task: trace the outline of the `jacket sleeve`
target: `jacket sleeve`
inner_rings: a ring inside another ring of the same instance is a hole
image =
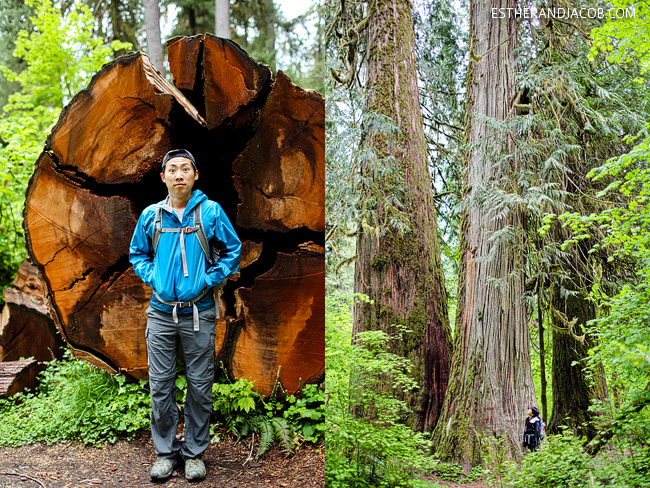
[[[152,254],[151,239],[147,231],[147,219],[145,210],[141,215],[136,226],[130,245],[129,252],[129,259],[137,276],[148,286],[152,286],[153,270],[153,259]]]
[[[241,255],[241,242],[228,218],[219,205],[215,203],[214,238],[220,249],[220,259],[212,266],[206,270],[207,279],[206,282],[208,287],[212,287],[218,285],[226,278],[236,273],[239,267]]]

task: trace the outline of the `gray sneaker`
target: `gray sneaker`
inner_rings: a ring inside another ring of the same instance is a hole
[[[176,460],[162,459],[157,459],[154,464],[151,471],[151,480],[165,480],[171,477],[174,468],[176,464]]]
[[[206,476],[206,470],[204,462],[199,458],[193,459],[185,459],[185,476],[187,480],[203,480]]]

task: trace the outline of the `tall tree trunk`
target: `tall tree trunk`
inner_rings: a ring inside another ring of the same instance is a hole
[[[260,25],[260,33],[264,41],[264,54],[269,65],[272,71],[275,71],[277,66],[276,57],[276,36],[277,12],[273,0],[264,0],[264,18],[262,19],[263,25]]]
[[[513,53],[517,43],[515,18],[491,19],[491,8],[515,8],[514,0],[472,0],[470,4],[470,59],[467,82],[468,93],[466,131],[470,148],[467,152],[464,185],[466,208],[461,221],[459,296],[456,321],[456,339],[451,380],[442,416],[433,435],[435,452],[442,458],[460,461],[466,467],[481,464],[484,452],[495,448],[501,442],[507,456],[518,457],[521,450],[521,436],[527,409],[535,400],[530,360],[529,335],[523,301],[524,281],[523,273],[517,273],[522,258],[509,244],[493,249],[498,244],[491,240],[492,234],[508,226],[521,227],[520,217],[513,215],[497,219],[492,211],[475,206],[476,191],[482,184],[497,176],[489,156],[490,148],[506,143],[504,137],[495,131],[491,131],[486,116],[501,121],[508,116],[514,92]]]
[[[148,54],[154,66],[161,74],[165,74],[163,47],[161,42],[160,25],[160,12],[158,0],[144,0],[145,20],[145,24]]]
[[[194,35],[198,34],[197,29],[196,12],[194,8],[189,6],[188,11],[188,22],[190,35]]]
[[[131,50],[122,49],[115,52],[113,57],[117,57],[131,51],[137,51],[141,49],[140,43],[136,33],[138,25],[142,21],[136,21],[136,16],[133,11],[133,5],[121,0],[109,0],[105,2],[96,2],[94,14],[96,21],[99,26],[98,37],[102,36],[101,32],[104,28],[103,23],[108,19],[107,31],[111,33],[110,41],[115,40],[132,43]]]
[[[588,410],[592,399],[605,399],[607,395],[604,371],[596,375],[593,383],[586,377],[585,364],[589,349],[595,345],[589,334],[584,333],[583,325],[595,317],[595,307],[583,293],[561,297],[559,287],[555,287],[553,295],[553,307],[556,311],[553,315],[553,352],[551,376],[552,380],[553,408],[552,415],[548,423],[548,432],[557,433],[562,425],[566,425],[579,435],[585,435],[590,439],[596,435],[596,427],[592,424],[593,413]],[[582,336],[581,341],[575,336]]]
[[[229,0],[215,0],[215,33],[217,37],[227,38],[231,38],[230,23],[230,7]]]
[[[544,339],[544,330],[542,306],[541,290],[538,289],[537,297],[539,333],[540,363],[541,389],[541,393],[540,397],[541,405],[542,418],[548,423],[547,410],[547,387],[546,366],[545,362],[546,354]]]
[[[369,295],[374,303],[356,304],[354,316],[354,332],[377,329],[391,331],[391,324],[404,324],[410,329],[393,351],[412,360],[413,374],[420,387],[419,391],[405,394],[405,399],[414,411],[410,421],[418,430],[432,429],[439,416],[448,382],[451,343],[446,292],[441,266],[436,217],[432,196],[420,105],[414,48],[414,35],[411,5],[408,0],[377,0],[369,25],[368,56],[368,110],[390,117],[401,129],[399,144],[377,137],[367,143],[372,145],[377,153],[385,155],[392,154],[400,172],[405,176],[404,210],[411,219],[409,231],[401,233],[393,229],[380,237],[367,233],[360,235],[357,243],[358,259],[355,272],[355,291]],[[390,212],[379,204],[377,213]]]

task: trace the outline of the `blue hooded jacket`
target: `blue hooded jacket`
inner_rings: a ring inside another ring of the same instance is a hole
[[[137,276],[154,289],[161,299],[168,302],[190,301],[196,298],[206,287],[210,288],[222,282],[227,277],[236,273],[239,267],[241,252],[241,243],[231,223],[219,204],[210,200],[199,190],[194,190],[184,212],[182,223],[173,211],[167,200],[148,206],[141,214],[131,241],[129,259]],[[180,233],[163,232],[160,236],[156,253],[152,259],[153,249],[152,244],[154,223],[157,207],[162,207],[162,228],[193,227],[193,209],[202,202],[201,217],[208,242],[221,250],[221,257],[213,266],[209,266],[195,233],[184,234],[185,246],[189,277],[184,276],[181,253]],[[173,307],[163,303],[152,293],[150,301],[151,308],[171,314]],[[196,303],[198,311],[214,307],[214,298],[212,293],[208,293]],[[183,314],[192,313],[192,308],[178,310]]]

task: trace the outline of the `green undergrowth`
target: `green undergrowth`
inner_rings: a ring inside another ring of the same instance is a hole
[[[35,392],[21,393],[7,400],[0,400],[0,445],[12,447],[39,442],[50,444],[74,440],[95,446],[114,442],[120,438],[129,438],[138,431],[150,429],[150,394],[147,381],[132,382],[121,376],[110,374],[83,361],[74,359],[68,350],[63,360],[54,360],[46,363],[46,369],[39,375],[40,383]],[[227,435],[232,435],[239,439],[254,434],[258,444],[257,455],[261,456],[278,441],[283,452],[291,453],[305,442],[322,443],[325,431],[324,414],[325,393],[316,385],[306,385],[295,395],[288,395],[277,386],[268,398],[263,397],[254,389],[254,384],[243,378],[235,382],[215,383],[213,389],[213,405],[212,442],[217,442]],[[180,375],[176,380],[178,404],[181,408],[185,397],[187,384],[185,375]]]
[[[400,393],[418,388],[408,372],[412,366],[408,360],[388,352],[390,342],[402,340],[402,335],[409,332],[397,325],[391,334],[380,331],[368,331],[357,334],[352,343],[352,298],[332,294],[326,298],[326,363],[330,400],[327,406],[327,422],[325,486],[329,488],[412,487],[434,487],[431,482],[419,478],[433,472],[437,462],[429,455],[431,444],[424,434],[413,431],[403,422],[411,413]],[[368,297],[358,296],[359,300],[367,301]]]
[[[68,351],[64,360],[52,360],[40,375],[40,384],[35,392],[15,395],[10,400],[0,400],[0,445],[16,446],[38,442],[51,444],[71,440],[79,440],[88,444],[98,444],[116,441],[119,436],[129,436],[149,426],[150,402],[145,380],[135,384],[120,376],[111,375],[80,360],[73,360]]]
[[[478,466],[471,468],[470,472],[466,475],[461,465],[453,463],[439,463],[434,470],[437,477],[443,480],[461,484],[471,483],[480,479],[484,474],[481,466]]]
[[[254,384],[243,377],[233,383],[215,383],[213,387],[213,417],[215,422],[212,426],[213,442],[218,442],[223,435],[232,434],[238,439],[251,435],[253,439],[257,436],[258,446],[256,455],[258,458],[266,452],[277,442],[282,452],[289,454],[306,442],[313,443],[322,443],[325,435],[325,393],[318,385],[310,384],[303,386],[296,395],[289,395],[276,384],[270,396],[265,398],[256,391]]]
[[[538,451],[526,455],[520,466],[511,465],[502,482],[494,485],[516,488],[534,486],[540,488],[578,488],[587,487],[640,488],[650,486],[650,447],[647,443],[648,428],[636,421],[634,425],[619,425],[620,433],[598,456],[592,456],[585,451],[583,439],[574,436],[571,431],[566,430],[561,434],[549,436]]]

